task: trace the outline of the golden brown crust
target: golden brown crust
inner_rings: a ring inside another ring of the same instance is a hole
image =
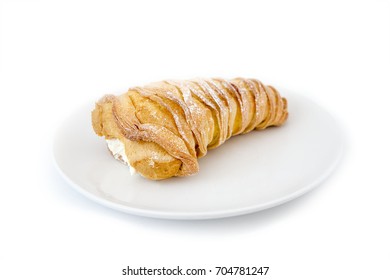
[[[278,126],[283,124],[288,116],[286,99],[281,97],[278,91],[271,86],[265,86],[259,80],[237,78],[232,80],[216,79],[200,79],[185,81],[166,81],[150,84],[144,87],[131,88],[127,93],[119,96],[107,95],[97,102],[92,114],[92,125],[97,135],[103,136],[107,139],[118,139],[124,144],[126,155],[131,166],[144,177],[155,180],[163,179],[175,176],[185,176],[197,173],[199,169],[197,158],[206,155],[208,149],[215,148],[219,146],[232,136],[243,133],[247,133],[255,129],[264,129],[270,126]]]

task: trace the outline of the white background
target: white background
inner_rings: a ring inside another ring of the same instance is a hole
[[[390,179],[389,175],[390,141],[390,5],[389,1],[266,1],[1,1],[0,35],[1,137],[0,153],[1,167],[0,222],[0,279],[132,279],[121,275],[121,269],[127,266],[212,268],[216,266],[271,266],[269,273],[262,279],[390,279]],[[339,120],[347,136],[347,151],[339,168],[320,188],[290,203],[259,213],[240,217],[206,221],[170,221],[136,217],[105,208],[81,196],[68,186],[54,168],[51,156],[52,137],[58,125],[78,107],[107,93],[126,91],[128,87],[168,78],[191,78],[198,77],[256,77],[265,82],[301,93],[321,104]],[[214,279],[212,275],[205,277],[189,277],[189,279]]]

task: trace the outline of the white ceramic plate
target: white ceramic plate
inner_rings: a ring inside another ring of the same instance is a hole
[[[99,203],[114,209],[133,214],[152,217],[174,219],[203,219],[218,218],[246,214],[272,207],[296,198],[319,185],[334,169],[342,154],[343,143],[339,127],[333,118],[322,108],[304,97],[284,91],[283,95],[287,97],[289,104],[289,118],[283,127],[267,128],[263,131],[254,131],[248,134],[233,137],[218,148],[208,152],[207,156],[199,160],[200,172],[192,177],[174,178],[161,181],[150,181],[138,175],[131,176],[127,167],[114,159],[107,149],[104,139],[96,136],[91,128],[90,113],[94,105],[83,108],[73,114],[60,128],[54,140],[54,158],[60,172],[69,183],[82,194]]]

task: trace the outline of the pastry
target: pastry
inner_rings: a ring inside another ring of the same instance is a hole
[[[92,113],[92,122],[93,128],[97,135],[105,137],[109,149],[115,158],[128,165],[132,171],[136,172],[149,179],[156,180],[177,176],[185,176],[197,173],[199,169],[197,158],[205,156],[208,150],[219,146],[232,136],[249,132],[253,130],[261,130],[271,126],[281,126],[286,120],[288,115],[286,99],[281,97],[277,90],[271,86],[266,86],[256,79],[237,78],[232,80],[216,79],[199,79],[180,81],[165,81],[149,84],[143,87],[136,87],[119,96],[107,95],[98,101]]]

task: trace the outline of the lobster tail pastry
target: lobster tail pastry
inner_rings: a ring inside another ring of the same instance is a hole
[[[109,149],[115,158],[128,165],[131,169],[149,179],[158,180],[176,176],[187,176],[197,173],[199,169],[197,158],[205,156],[208,150],[219,146],[232,136],[256,130],[261,130],[271,126],[281,126],[286,120],[288,116],[286,99],[280,96],[279,92],[271,86],[265,86],[260,81],[253,79],[236,78],[231,80],[217,79],[200,79],[181,81],[165,81],[149,84],[143,87],[132,88],[120,96],[106,95],[96,103],[95,108],[92,112],[92,125],[96,134],[105,137]]]

